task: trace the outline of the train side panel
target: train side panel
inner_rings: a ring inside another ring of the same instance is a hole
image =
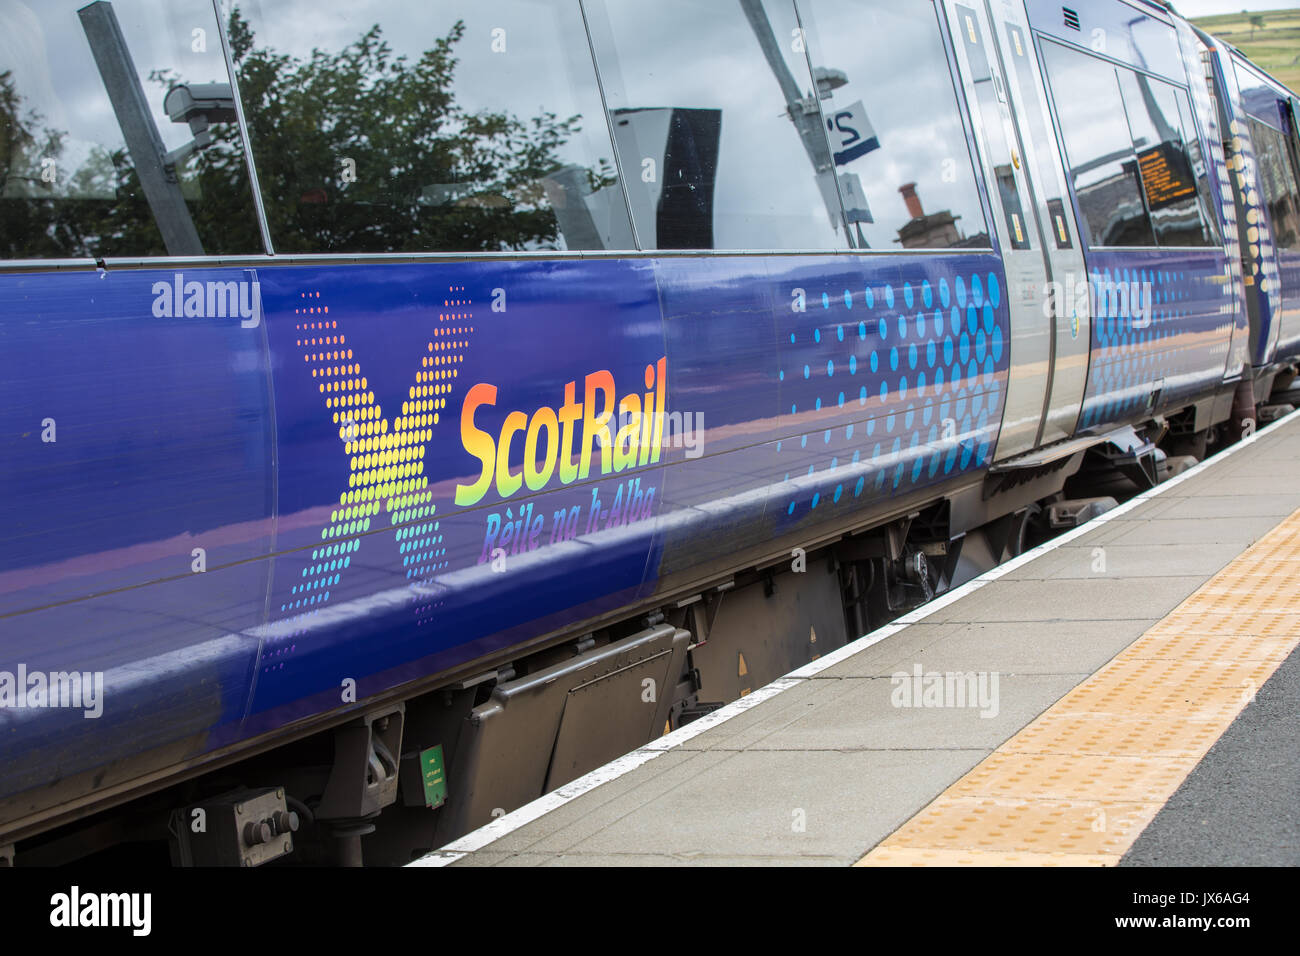
[[[2,283],[13,309],[41,295],[46,304],[25,324],[6,323],[8,418],[16,432],[6,472],[5,646],[32,670],[104,672],[104,715],[91,721],[64,711],[6,710],[7,795],[168,744],[172,758],[188,759],[560,631],[646,598],[664,574],[719,575],[738,550],[844,523],[863,523],[897,498],[978,475],[995,443],[1010,356],[1003,276],[995,255],[967,254],[908,261],[893,257],[684,258],[403,265],[9,276]],[[186,292],[253,283],[261,310],[253,317],[185,315]],[[625,401],[654,416],[600,421]],[[42,418],[58,422],[57,442],[40,441]]]

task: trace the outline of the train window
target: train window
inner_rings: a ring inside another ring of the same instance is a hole
[[[458,252],[633,248],[631,230],[579,5],[568,0],[499,0],[490,4],[407,3],[402,0],[240,0],[229,16],[231,44],[273,243],[277,252]]]
[[[847,247],[843,221],[811,78],[791,0],[743,0],[739,3],[699,3],[694,0],[607,0],[585,4],[640,244],[645,249],[806,249]]]
[[[1238,97],[1241,105],[1246,113],[1263,119],[1267,122],[1277,122],[1279,93],[1252,68],[1233,55],[1231,59],[1238,86]]]
[[[1136,154],[1130,132],[1124,120],[1124,105],[1114,65],[1045,39],[1042,44],[1043,57],[1057,112],[1067,160],[1090,246],[1154,246],[1155,238],[1143,198]]]
[[[1297,189],[1296,179],[1283,134],[1277,130],[1251,117],[1247,117],[1263,199],[1267,206],[1275,246],[1286,249],[1300,250],[1300,196]]]
[[[1213,239],[1198,192],[1197,179],[1185,145],[1189,137],[1182,126],[1178,97],[1185,94],[1169,84],[1125,68],[1117,68],[1118,75],[1146,202],[1158,246],[1209,246]]]
[[[1201,143],[1193,117],[1191,104],[1184,90],[1176,90],[1180,119],[1188,155],[1196,181],[1198,200],[1210,245],[1221,246],[1223,241],[1218,218],[1215,212],[1215,188],[1210,179],[1209,164]]]
[[[958,22],[965,27],[958,30],[959,42],[965,46],[976,102],[972,112],[982,126],[991,155],[1002,159],[993,169],[1004,217],[1009,245],[1014,249],[1026,250],[1032,248],[1027,221],[1021,199],[1017,171],[1020,167],[1017,150],[1006,138],[1007,129],[1002,122],[1002,104],[1007,98],[1001,79],[993,74],[982,28],[978,24],[978,17],[972,8],[956,4],[954,11]]]
[[[263,252],[219,29],[210,0],[0,0],[0,258],[18,259],[258,253]]]
[[[935,7],[927,0],[797,0],[829,131],[836,172],[855,246],[866,248],[989,248],[990,241]]]
[[[1014,73],[1036,158],[1037,172],[1037,183],[1047,194],[1046,200],[1051,220],[1049,227],[1055,246],[1059,249],[1070,249],[1073,245],[1064,205],[1066,192],[1065,186],[1053,157],[1054,145],[1044,104],[1037,85],[1033,81],[1033,48],[1019,26],[1007,22],[1005,27],[1008,37],[1008,48],[1014,64]]]

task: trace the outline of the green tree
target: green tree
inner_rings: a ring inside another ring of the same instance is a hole
[[[25,108],[10,73],[0,74],[0,255],[9,258],[72,258],[163,255],[167,252],[127,150],[93,145],[78,166],[68,154],[68,132],[45,127],[41,114]],[[219,130],[216,144],[197,158],[186,174],[189,194],[209,199],[188,204],[207,252],[255,252],[261,247],[236,134]]]
[[[231,49],[273,239],[279,252],[493,251],[556,247],[559,228],[546,196],[545,179],[562,167],[558,151],[581,126],[581,116],[561,118],[548,111],[524,120],[507,112],[467,112],[455,99],[456,46],[466,30],[460,21],[416,60],[394,55],[377,24],[337,52],[318,50],[301,59],[260,45],[237,7],[228,20]],[[166,251],[126,149],[95,148],[84,166],[51,185],[39,180],[40,158],[64,163],[66,132],[43,128],[43,118],[26,110],[8,72],[0,74],[0,247],[10,257],[165,255]],[[258,253],[262,247],[238,125],[230,122],[212,124],[213,144],[180,163],[177,172],[205,252],[212,254]],[[585,173],[592,191],[616,181],[607,160]],[[155,70],[146,91],[159,96],[184,78]]]
[[[393,55],[377,24],[338,52],[316,50],[304,61],[259,46],[237,9],[230,18],[231,45],[268,216],[278,251],[502,250],[555,244],[557,221],[546,203],[541,180],[560,167],[556,151],[581,127],[578,115],[562,119],[549,112],[524,120],[503,112],[467,112],[454,100],[455,46],[465,34],[460,21],[415,61]],[[590,175],[594,187],[611,180],[607,167]]]

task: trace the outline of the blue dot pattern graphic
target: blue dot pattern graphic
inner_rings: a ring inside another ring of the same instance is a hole
[[[1213,255],[1096,254],[1088,286],[1074,294],[1090,296],[1092,319],[1089,377],[1078,428],[1098,429],[1143,418],[1164,409],[1178,410],[1188,399],[1213,387],[1222,377],[1228,354],[1232,315],[1222,308],[1229,290],[1223,282],[1222,266]]]
[[[1008,318],[999,263],[990,256],[932,260],[933,264],[907,266],[901,279],[897,267],[855,280],[839,276],[807,291],[808,309],[789,311],[778,342],[794,336],[791,347],[782,349],[776,376],[782,390],[782,405],[798,409],[786,422],[793,428],[780,444],[781,473],[787,473],[781,510],[788,520],[822,520],[839,507],[860,507],[864,501],[897,496],[989,466],[1000,425],[1010,356]]]

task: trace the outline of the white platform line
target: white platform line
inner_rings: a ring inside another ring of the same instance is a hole
[[[1300,414],[1300,408],[1224,450],[1101,515],[990,570],[901,617],[751,693],[605,765],[465,835],[411,863],[408,867],[438,867],[447,865],[477,851],[604,784],[614,780],[690,740],[871,647],[1009,573],[1132,510],[1251,445]]]

